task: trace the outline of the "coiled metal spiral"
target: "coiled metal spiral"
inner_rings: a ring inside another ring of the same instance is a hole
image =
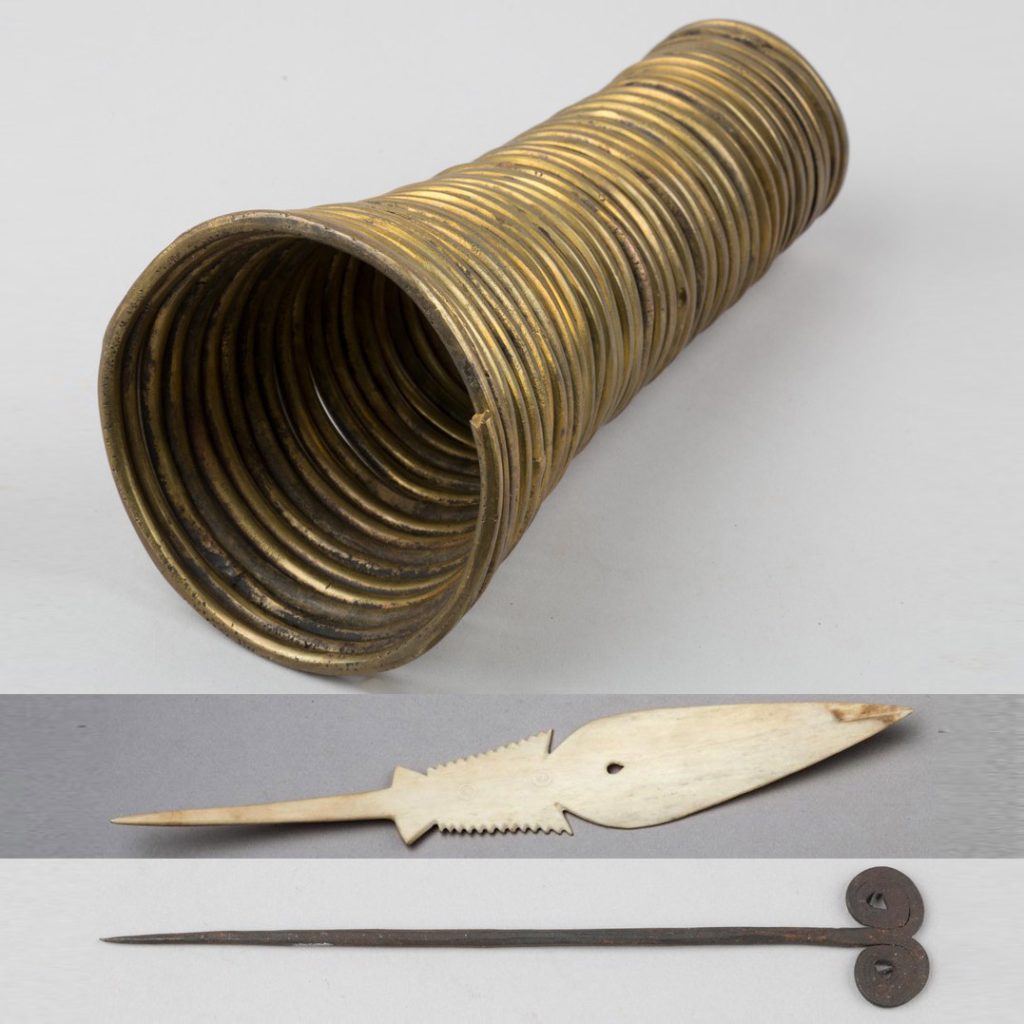
[[[407,662],[439,640],[475,601],[575,455],[692,337],[739,297],[834,198],[844,175],[847,147],[841,114],[826,87],[800,54],[760,28],[711,20],[680,29],[601,91],[473,162],[369,201],[289,212],[253,211],[215,219],[184,234],[150,265],[116,312],[105,340],[99,384],[104,431],[113,472],[136,529],[164,575],[208,619],[244,645],[285,664],[329,674],[377,670]]]

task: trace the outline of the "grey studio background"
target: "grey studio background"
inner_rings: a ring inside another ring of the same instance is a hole
[[[1020,795],[1024,698],[949,696],[831,697],[908,704],[915,714],[862,744],[744,797],[667,825],[631,831],[605,828],[571,818],[576,835],[442,835],[433,830],[410,850],[389,822],[226,828],[159,828],[112,826],[110,817],[145,811],[320,796],[387,785],[395,764],[420,770],[553,728],[555,745],[592,718],[637,708],[724,702],[721,697],[607,696],[533,696],[525,698],[448,695],[371,697],[18,696],[0,702],[0,817],[8,824],[0,836],[0,856],[54,857],[649,857],[1020,856],[1024,851]]]

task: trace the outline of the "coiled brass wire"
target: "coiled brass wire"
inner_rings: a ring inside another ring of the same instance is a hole
[[[182,235],[144,272],[115,315],[105,339],[100,384],[104,433],[115,478],[138,533],[165,576],[206,618],[243,644],[282,663],[329,674],[382,669],[408,661],[440,639],[474,602],[579,449],[699,332],[740,296],[834,198],[844,176],[847,148],[842,118],[826,87],[802,57],[775,36],[741,23],[709,20],[680,29],[601,91],[472,163],[368,201],[289,212],[255,211],[218,218]]]

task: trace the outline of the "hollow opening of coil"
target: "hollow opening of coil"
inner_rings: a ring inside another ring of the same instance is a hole
[[[416,301],[387,275],[356,255],[308,237],[230,234],[210,239],[146,284],[129,323],[120,329],[116,414],[107,417],[123,435],[125,458],[115,471],[137,507],[136,524],[166,574],[208,617],[240,639],[289,661],[293,652],[357,663],[417,634],[442,612],[459,586],[471,553],[480,508],[481,476],[469,393],[446,347]]]

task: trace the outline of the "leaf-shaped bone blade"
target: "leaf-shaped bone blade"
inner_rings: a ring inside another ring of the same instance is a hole
[[[581,727],[556,748],[549,758],[551,774],[557,779],[558,799],[566,811],[601,825],[624,828],[644,827],[675,820],[768,784],[859,743],[909,714],[909,709],[890,705],[830,702],[775,703],[652,709],[598,719]]]

